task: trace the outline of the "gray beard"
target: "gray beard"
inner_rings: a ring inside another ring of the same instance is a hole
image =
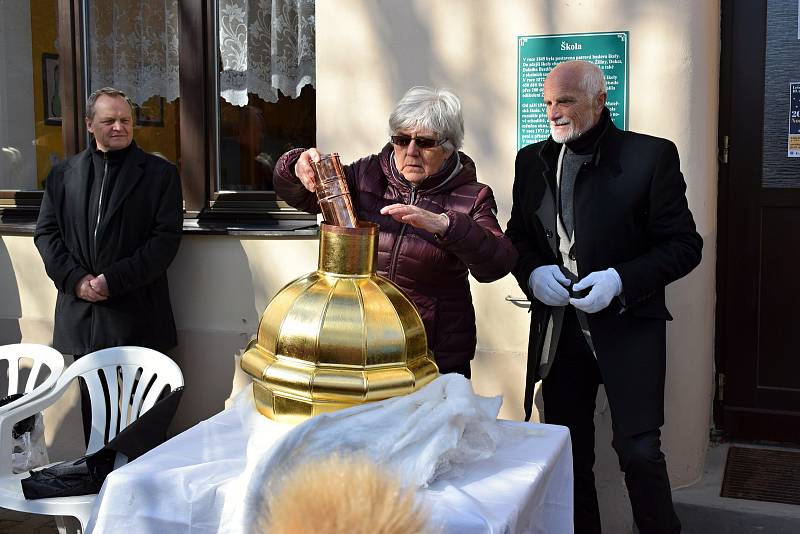
[[[579,131],[574,128],[574,125],[570,124],[570,128],[565,134],[557,135],[554,130],[556,129],[551,125],[551,136],[555,142],[562,144],[570,142],[575,140],[579,138],[583,133],[582,131]]]

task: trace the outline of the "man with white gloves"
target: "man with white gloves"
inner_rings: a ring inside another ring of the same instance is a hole
[[[522,148],[516,158],[512,213],[506,232],[520,254],[513,273],[530,300],[532,314],[525,399],[526,416],[530,418],[535,381],[541,379],[546,422],[568,426],[571,432],[575,486],[575,533],[600,533],[600,519],[594,480],[594,407],[599,384],[604,383],[613,421],[613,445],[624,473],[637,527],[641,533],[680,533],[680,523],[674,511],[665,460],[660,448],[660,429],[664,421],[664,388],[666,361],[666,321],[672,319],[665,305],[664,286],[688,274],[701,260],[702,241],[689,210],[676,147],[671,141],[616,129],[605,106],[607,96],[602,71],[590,62],[571,61],[556,65],[544,82],[544,100],[552,134],[547,140]]]

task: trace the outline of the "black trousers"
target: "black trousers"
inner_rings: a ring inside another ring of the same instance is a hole
[[[602,532],[593,469],[595,458],[595,436],[594,421],[595,399],[602,378],[597,362],[580,329],[574,309],[571,305],[566,309],[555,360],[547,377],[543,380],[542,389],[546,422],[567,426],[571,432],[574,480],[574,516],[575,534],[591,534]],[[612,444],[619,458],[620,469],[624,472],[635,522],[641,534],[680,533],[681,527],[673,506],[665,459],[661,449],[660,432],[658,428],[632,436],[619,432],[614,428]]]

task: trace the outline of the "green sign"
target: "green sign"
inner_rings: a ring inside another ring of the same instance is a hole
[[[555,65],[568,60],[585,60],[596,64],[602,69],[606,79],[608,97],[607,104],[616,127],[627,129],[628,85],[628,32],[611,32],[518,37],[518,85],[517,116],[518,132],[517,149],[545,139],[551,134],[543,100],[543,84],[546,76]]]

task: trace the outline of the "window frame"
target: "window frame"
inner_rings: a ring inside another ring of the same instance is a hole
[[[178,0],[179,34],[180,141],[181,165],[180,173],[184,200],[184,229],[191,232],[213,234],[246,232],[249,228],[256,232],[275,230],[282,234],[299,229],[316,234],[316,216],[294,209],[270,191],[216,191],[218,156],[218,81],[216,39],[217,27],[216,0]],[[87,48],[84,31],[88,7],[87,0],[58,0],[58,36],[61,54],[60,83],[62,107],[62,139],[66,159],[86,149],[88,137],[83,122],[88,74],[86,67]],[[30,230],[31,222],[37,218],[43,190],[0,190],[0,231]]]
[[[61,131],[65,157],[69,157],[79,152],[83,146],[81,131],[84,125],[77,119],[84,116],[85,101],[77,96],[84,94],[83,56],[80,52],[82,47],[81,0],[58,0],[57,5],[58,42],[60,67],[59,72],[60,94],[62,109],[62,118]],[[26,190],[0,190],[0,222],[24,227],[26,223],[38,216],[43,190],[28,189]]]
[[[273,192],[259,191],[220,192],[216,190],[218,170],[219,107],[217,33],[217,0],[206,0],[202,2],[179,0],[179,15],[181,51],[179,60],[180,110],[181,117],[180,130],[182,162],[181,174],[184,185],[185,217],[211,221],[219,224],[228,221],[237,225],[243,223],[258,224],[277,220],[300,221],[316,221],[316,216],[299,211],[278,199]],[[183,53],[184,48],[190,50],[204,50],[203,56]],[[192,91],[197,87],[203,87],[204,91]],[[191,160],[187,169],[187,155]],[[204,110],[199,115],[197,110]]]

